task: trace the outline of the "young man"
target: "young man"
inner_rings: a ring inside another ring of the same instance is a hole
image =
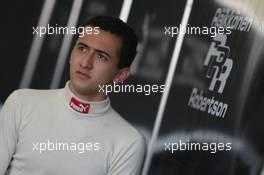
[[[120,83],[126,80],[130,74],[129,67],[136,54],[137,38],[133,30],[126,24],[120,20],[115,18],[99,16],[89,19],[84,26],[96,30],[91,34],[86,33],[82,37],[80,36],[76,39],[71,53],[70,62],[70,78],[64,89],[50,90],[18,90],[12,93],[6,101],[0,113],[0,175],[8,174],[9,175],[71,175],[75,174],[82,175],[139,175],[142,166],[145,153],[145,143],[143,137],[111,107],[109,97],[98,90],[101,85],[109,85],[114,83]]]

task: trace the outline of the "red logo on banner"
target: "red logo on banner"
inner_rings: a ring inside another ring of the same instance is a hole
[[[72,97],[69,105],[70,105],[71,108],[78,112],[86,114],[89,112],[90,104],[86,104],[81,102],[76,99],[77,98]]]

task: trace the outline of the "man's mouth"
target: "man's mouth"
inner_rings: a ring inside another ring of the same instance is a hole
[[[80,71],[76,71],[76,73],[80,79],[85,80],[92,78],[87,74]]]

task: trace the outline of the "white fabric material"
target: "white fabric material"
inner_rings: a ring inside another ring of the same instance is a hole
[[[11,175],[71,175],[75,174],[82,175],[139,175],[142,166],[145,153],[145,142],[143,136],[125,120],[111,107],[109,98],[103,101],[97,102],[84,102],[90,104],[90,109],[88,114],[81,114],[69,107],[70,99],[74,96],[70,91],[67,84],[65,88],[56,90],[18,90],[12,93],[6,101],[0,113],[0,175],[6,174]],[[54,147],[50,146],[48,151],[48,143],[53,143]],[[62,143],[69,146],[63,147],[57,143]],[[40,149],[47,149],[40,153]],[[55,150],[55,144],[57,144],[57,150]],[[84,144],[86,145],[83,153]],[[38,145],[38,149],[34,146]]]

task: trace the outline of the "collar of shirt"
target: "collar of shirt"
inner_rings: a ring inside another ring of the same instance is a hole
[[[109,97],[102,101],[85,101],[80,99],[76,96],[73,93],[70,89],[69,86],[69,81],[68,81],[65,86],[63,90],[62,88],[62,94],[64,102],[64,105],[67,105],[67,108],[73,112],[78,115],[87,116],[91,116],[89,117],[96,116],[101,116],[101,114],[105,113],[110,107],[110,101]]]

